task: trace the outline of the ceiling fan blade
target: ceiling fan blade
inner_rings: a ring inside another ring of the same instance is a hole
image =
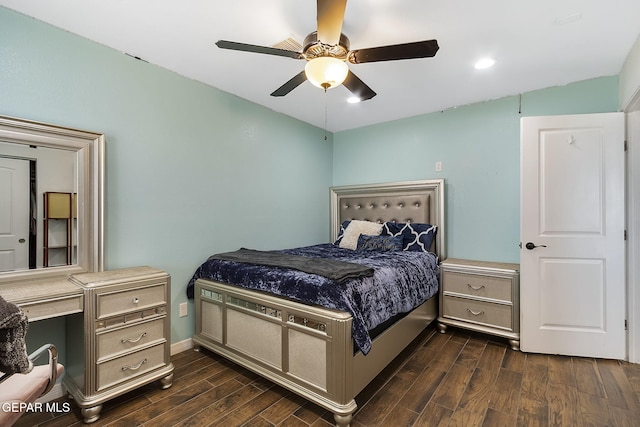
[[[349,61],[355,64],[362,63],[409,59],[434,57],[439,48],[438,44],[436,40],[423,41],[394,45],[354,50],[349,53]]]
[[[347,0],[317,0],[317,28],[318,40],[325,44],[332,45],[338,45],[340,38],[346,6]]]
[[[223,40],[219,40],[219,41],[215,43],[219,48],[249,52],[258,53],[281,56],[286,57],[297,59],[303,59],[301,53],[283,49],[255,45],[242,43]]]
[[[370,99],[376,96],[376,92],[375,92],[353,73],[350,70],[343,84],[344,86],[362,101]]]
[[[284,84],[269,95],[276,97],[281,97],[286,95],[305,81],[307,80],[306,75],[304,70],[298,74]]]

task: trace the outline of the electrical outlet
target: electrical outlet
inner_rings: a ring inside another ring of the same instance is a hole
[[[442,171],[442,163],[443,162],[439,161],[435,163],[435,171],[438,172]]]
[[[188,306],[186,302],[179,304],[179,317],[186,317],[188,314]]]

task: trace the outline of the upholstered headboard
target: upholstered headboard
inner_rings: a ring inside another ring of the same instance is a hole
[[[331,242],[336,240],[340,225],[343,221],[355,219],[382,222],[388,221],[397,222],[403,222],[426,223],[439,226],[433,249],[441,260],[446,258],[445,241],[445,231],[444,198],[445,190],[444,179],[430,180],[332,187],[330,191],[331,197]]]

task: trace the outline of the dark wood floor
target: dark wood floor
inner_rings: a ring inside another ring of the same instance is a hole
[[[502,340],[457,330],[442,335],[430,327],[369,386],[356,399],[360,407],[353,419],[352,426],[619,426],[640,426],[640,365],[608,360],[528,354],[510,350]],[[101,417],[93,426],[253,426],[330,426],[333,422],[333,415],[207,351],[197,352],[190,350],[171,357],[176,368],[173,386],[164,391],[155,383],[106,403]],[[27,414],[18,421],[17,426],[82,426],[77,408],[71,412],[55,416],[39,413]]]

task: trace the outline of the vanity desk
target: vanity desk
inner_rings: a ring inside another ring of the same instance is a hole
[[[150,267],[135,267],[101,272],[75,274],[70,276],[3,286],[0,290],[5,299],[19,306],[31,322],[65,315],[66,341],[65,374],[62,381],[63,386],[80,408],[85,424],[98,420],[103,402],[159,379],[163,390],[171,386],[174,367],[170,361],[170,276],[164,271]]]

